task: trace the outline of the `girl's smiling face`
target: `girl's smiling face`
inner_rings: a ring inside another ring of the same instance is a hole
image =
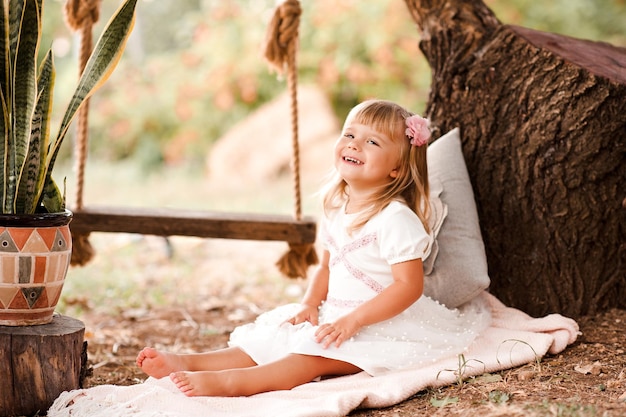
[[[373,189],[387,184],[396,177],[401,151],[400,145],[389,138],[389,136],[371,128],[370,126],[356,122],[349,118],[344,125],[343,131],[335,146],[335,167],[340,175],[348,184],[352,190],[359,188],[364,189],[368,188]]]

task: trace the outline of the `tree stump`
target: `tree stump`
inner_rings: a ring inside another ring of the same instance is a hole
[[[430,96],[425,113],[442,135],[456,126],[460,128],[465,159],[474,190],[492,284],[489,290],[506,304],[536,316],[557,312],[575,318],[615,307],[626,308],[626,56],[626,48],[502,24],[482,0],[404,0],[420,30],[420,47],[433,71]]]
[[[12,327],[0,325],[0,416],[31,416],[37,414],[43,415],[62,392],[79,388],[81,384],[81,369],[83,362],[83,342],[85,327],[81,321],[61,315],[55,315],[51,323],[42,325]]]

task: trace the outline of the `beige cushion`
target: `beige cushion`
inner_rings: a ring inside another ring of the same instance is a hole
[[[455,308],[472,299],[490,285],[485,251],[472,188],[462,152],[459,128],[455,128],[435,141],[428,147],[427,156],[430,183],[434,185],[431,197],[439,193],[439,197],[444,206],[439,216],[442,222],[435,238],[436,244],[428,259],[424,261],[425,269],[424,294],[451,308]],[[431,220],[431,224],[436,224],[438,220]],[[447,205],[447,216],[444,214]]]
[[[437,237],[448,212],[447,205],[442,201],[440,197],[444,187],[438,179],[434,178],[429,180],[430,184],[430,210],[429,224],[431,232],[434,238],[430,253],[423,263],[424,269],[424,274],[430,274],[433,269],[435,260],[438,254],[438,244]]]

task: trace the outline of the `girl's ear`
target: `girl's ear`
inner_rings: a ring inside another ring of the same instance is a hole
[[[398,174],[398,169],[396,169],[398,168],[394,169],[390,172],[389,176],[392,178],[397,178]]]

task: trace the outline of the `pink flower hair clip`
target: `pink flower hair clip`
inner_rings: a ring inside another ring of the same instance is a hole
[[[422,117],[418,115],[413,115],[405,119],[407,127],[405,134],[410,140],[411,145],[416,146],[421,146],[427,144],[431,136],[431,133],[429,129],[430,124],[430,120]]]

